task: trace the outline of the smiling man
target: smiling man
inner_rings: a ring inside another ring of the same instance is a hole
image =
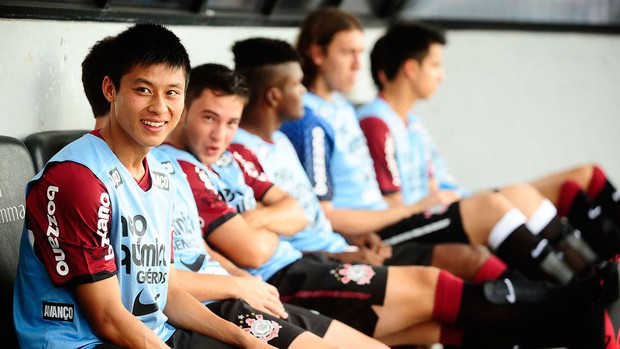
[[[164,167],[148,154],[153,147],[161,143],[178,122],[184,106],[185,89],[189,79],[190,61],[184,47],[173,33],[159,25],[138,24],[118,34],[110,51],[110,72],[103,80],[102,93],[110,104],[109,122],[99,131],[94,131],[73,142],[52,158],[27,187],[27,215],[22,237],[14,300],[14,317],[21,348],[94,348],[144,347],[157,348],[232,347],[208,337],[237,346],[260,349],[270,347],[238,327],[217,317],[178,285],[175,270],[172,265],[173,201],[175,190]]]

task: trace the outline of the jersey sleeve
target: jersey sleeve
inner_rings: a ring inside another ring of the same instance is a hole
[[[366,138],[370,154],[372,158],[377,179],[382,194],[389,194],[401,191],[401,177],[398,169],[396,156],[394,139],[384,121],[376,117],[367,117],[360,122],[360,126]]]
[[[230,150],[235,160],[242,170],[245,183],[253,189],[255,198],[257,201],[261,201],[265,194],[273,185],[268,179],[255,153],[250,149],[240,144],[231,145]]]
[[[116,267],[113,248],[110,243],[108,230],[111,226],[112,209],[109,195],[105,186],[87,167],[73,162],[61,162],[50,166],[39,180],[32,184],[26,199],[27,205],[26,225],[28,230],[32,232],[34,251],[46,269],[55,287],[65,287],[98,281],[115,275]]]
[[[216,229],[224,223],[236,215],[237,211],[224,200],[218,193],[205,172],[200,168],[186,161],[178,160],[179,164],[186,175],[196,202],[204,238],[206,238]]]
[[[315,194],[320,201],[331,201],[333,197],[333,187],[331,175],[329,170],[331,158],[334,147],[334,133],[330,126],[318,116],[309,108],[304,109],[305,115],[301,120],[284,123],[281,130],[289,139],[292,144],[305,171],[313,187]]]

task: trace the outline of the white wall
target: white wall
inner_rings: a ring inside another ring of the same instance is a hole
[[[620,149],[620,139],[615,133],[620,130],[620,121],[612,117],[620,111],[620,36],[577,34],[479,31],[454,31],[449,33],[449,44],[446,49],[445,66],[447,78],[434,100],[418,105],[417,110],[424,118],[454,173],[461,183],[473,189],[533,178],[543,173],[586,161],[597,161],[603,164],[615,181],[620,184],[620,162],[616,154]],[[121,23],[67,22],[0,19],[0,33],[3,49],[0,60],[0,134],[22,138],[31,133],[43,130],[89,128],[93,125],[90,109],[82,91],[80,63],[92,44],[106,35],[115,35],[128,25]],[[297,34],[296,28],[266,28],[171,26],[187,47],[194,65],[209,62],[232,64],[231,46],[234,41],[251,36],[277,37],[292,42]],[[376,92],[367,73],[367,59],[359,83],[351,97],[356,102],[363,102],[372,98]],[[381,33],[381,29],[367,30],[368,48]]]

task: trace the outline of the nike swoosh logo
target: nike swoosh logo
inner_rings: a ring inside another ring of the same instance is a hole
[[[516,296],[512,282],[508,279],[504,279],[504,283],[506,284],[508,290],[508,294],[506,295],[506,299],[509,303],[513,304],[516,300]]]
[[[141,316],[153,313],[159,310],[159,307],[157,303],[155,303],[145,304],[140,301],[141,294],[142,294],[144,290],[141,290],[137,296],[136,297],[134,301],[132,313],[135,316]],[[155,301],[161,295],[157,294],[155,297]]]
[[[548,241],[546,239],[542,239],[538,244],[531,252],[531,256],[536,259],[543,252],[544,248],[548,245]]]
[[[202,254],[198,256],[194,262],[189,264],[184,262],[181,258],[181,263],[190,270],[194,272],[198,272],[203,264],[206,257],[204,254]]]
[[[596,219],[601,213],[601,209],[600,205],[595,207],[588,210],[588,217],[592,220]]]

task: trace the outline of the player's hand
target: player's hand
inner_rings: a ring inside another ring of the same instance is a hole
[[[413,205],[418,207],[416,209],[419,214],[420,209],[424,211],[428,210],[436,206],[446,206],[452,203],[461,199],[460,195],[457,191],[447,190],[440,190],[431,193],[427,196],[416,203],[417,204]]]
[[[388,245],[383,242],[379,235],[373,232],[374,233],[363,234],[349,235],[345,237],[348,243],[354,246],[361,248],[366,248],[372,251],[385,258],[390,258],[392,254],[392,248]]]
[[[235,282],[237,283],[239,290],[240,298],[247,302],[251,306],[259,310],[283,319],[287,319],[288,315],[282,303],[279,298],[279,292],[275,287],[263,281],[258,277],[247,277],[235,277]]]

